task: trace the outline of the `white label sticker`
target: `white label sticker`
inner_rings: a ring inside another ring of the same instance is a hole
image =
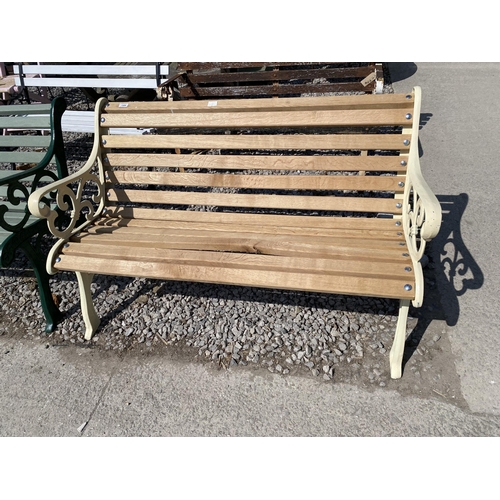
[[[376,80],[376,76],[375,72],[373,72],[360,82],[364,86],[366,86]]]
[[[218,102],[216,101],[209,101],[207,105],[209,106],[207,107],[213,107],[217,106]]]
[[[124,108],[128,107],[129,104],[127,103],[119,103],[118,107],[120,108]]]

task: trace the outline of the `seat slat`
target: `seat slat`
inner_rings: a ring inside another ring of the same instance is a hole
[[[145,237],[139,233],[102,232],[98,234],[86,233],[72,237],[71,241],[86,243],[108,242],[115,245],[144,247],[146,255],[148,248],[154,248],[196,250],[204,250],[288,256],[307,256],[323,258],[339,257],[344,258],[354,258],[363,260],[394,261],[404,262],[408,259],[406,247],[395,242],[379,241],[379,245],[374,245],[370,248],[359,244],[359,240],[347,239],[340,239],[336,242],[320,243],[313,244],[311,238],[305,242],[290,238],[268,237],[263,236],[258,238],[253,235],[231,238],[226,235],[210,238],[206,236],[194,235],[192,237],[172,234],[149,234]]]
[[[383,279],[366,277],[338,275],[332,276],[315,273],[273,271],[257,269],[235,269],[226,267],[177,264],[111,259],[99,257],[89,257],[62,255],[60,261],[54,265],[55,269],[124,276],[138,276],[148,278],[202,282],[281,289],[285,289],[318,292],[350,294],[398,299],[403,298],[412,299],[414,291],[404,291],[404,285],[412,282],[407,279]]]
[[[101,127],[129,127],[133,128],[144,127],[174,127],[183,128],[200,127],[219,128],[252,127],[285,127],[352,126],[358,127],[400,125],[411,126],[412,119],[406,118],[406,113],[402,110],[323,110],[319,111],[287,111],[271,112],[267,111],[236,113],[187,113],[145,113],[111,114],[103,115]]]
[[[132,225],[116,226],[106,226],[98,225],[91,227],[87,230],[88,234],[110,234],[118,238],[128,239],[132,242],[139,241],[171,241],[216,239],[222,242],[235,240],[242,241],[254,240],[259,244],[264,241],[303,244],[321,246],[340,246],[362,248],[385,248],[399,251],[406,246],[404,238],[364,238],[359,235],[355,238],[344,235],[302,234],[301,232],[269,233],[264,232],[260,234],[255,231],[247,231],[245,227],[234,227],[228,226],[226,230],[215,232],[212,228],[202,229],[187,226],[174,228],[166,227],[136,226]]]
[[[406,166],[401,164],[401,158],[396,156],[289,156],[201,155],[173,154],[141,154],[107,153],[105,165],[112,167],[151,167],[207,169],[242,170],[314,170],[337,171],[361,171],[406,172]]]
[[[340,237],[370,239],[383,239],[400,241],[404,241],[404,237],[402,231],[398,231],[394,224],[392,230],[382,230],[373,228],[369,229],[335,228],[296,227],[283,225],[263,225],[243,223],[241,220],[234,224],[227,220],[223,222],[191,221],[139,219],[107,218],[101,218],[96,222],[95,226],[112,227],[139,227],[142,231],[146,228],[161,228],[177,230],[193,230],[217,232],[229,232],[234,231],[234,227],[243,232],[262,234],[303,235]]]
[[[405,146],[404,141],[411,141],[411,134],[351,134],[301,135],[295,135],[180,135],[132,135],[128,136],[116,135],[103,135],[101,140],[105,141],[105,148],[182,148],[205,149],[259,149],[284,150],[409,150],[409,142]]]
[[[389,177],[361,176],[342,176],[338,175],[322,176],[274,175],[258,175],[206,174],[184,173],[143,172],[129,171],[113,171],[108,173],[110,182],[121,184],[143,184],[175,186],[229,187],[233,188],[256,189],[310,190],[357,190],[380,191],[402,191],[402,187],[397,186],[401,179],[394,176]]]
[[[298,258],[290,257],[221,252],[163,249],[152,248],[147,259],[153,262],[195,264],[246,269],[263,269],[285,271],[303,271],[315,273],[342,274],[365,276],[412,278],[406,269],[408,262],[377,262],[363,260],[329,259],[308,258],[302,257]],[[91,244],[69,243],[64,249],[64,255],[85,256],[102,256],[106,258],[126,260],[144,260],[144,252],[142,247],[127,246],[116,246],[105,242],[98,244]]]

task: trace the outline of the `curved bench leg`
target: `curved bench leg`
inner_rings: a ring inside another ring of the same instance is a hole
[[[46,270],[45,257],[28,242],[24,242],[19,248],[24,252],[31,264],[37,279],[42,309],[46,319],[45,333],[49,333],[53,332],[57,324],[62,318],[62,314],[54,302],[49,284],[49,279],[50,277]]]
[[[390,353],[390,361],[391,379],[397,379],[402,377],[402,363],[406,338],[407,321],[410,303],[410,300],[400,300],[399,311],[399,315],[393,344]]]
[[[95,310],[93,303],[91,289],[91,285],[93,277],[93,274],[87,273],[76,272],[80,293],[81,307],[82,313],[86,328],[84,339],[90,340],[100,324],[100,320]]]

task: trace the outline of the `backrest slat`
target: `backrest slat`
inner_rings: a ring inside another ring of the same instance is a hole
[[[414,95],[391,94],[387,95],[361,95],[267,100],[253,99],[222,101],[131,103],[110,103],[101,110],[99,133],[103,151],[103,164],[107,174],[107,189],[108,205],[116,215],[123,210],[165,208],[176,211],[181,210],[208,212],[307,215],[370,217],[382,214],[397,217],[402,215],[401,197],[405,186],[406,162],[412,138]],[[154,132],[142,135],[109,134],[109,128],[148,128]]]

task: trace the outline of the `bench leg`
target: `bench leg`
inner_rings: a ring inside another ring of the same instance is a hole
[[[90,340],[100,324],[100,320],[95,310],[93,303],[91,289],[91,285],[93,277],[93,274],[87,273],[76,272],[80,293],[81,307],[82,313],[86,328],[85,337],[86,340]]]
[[[40,251],[35,249],[29,242],[23,242],[20,247],[28,258],[34,271],[38,283],[39,293],[42,309],[46,319],[45,333],[50,333],[54,331],[57,324],[62,318],[62,314],[54,302],[49,284],[49,279],[50,277],[47,272],[45,262],[46,258]]]
[[[393,344],[390,353],[390,361],[391,379],[397,379],[402,377],[402,364],[406,337],[407,321],[410,303],[410,300],[400,300],[399,311],[399,315]]]

